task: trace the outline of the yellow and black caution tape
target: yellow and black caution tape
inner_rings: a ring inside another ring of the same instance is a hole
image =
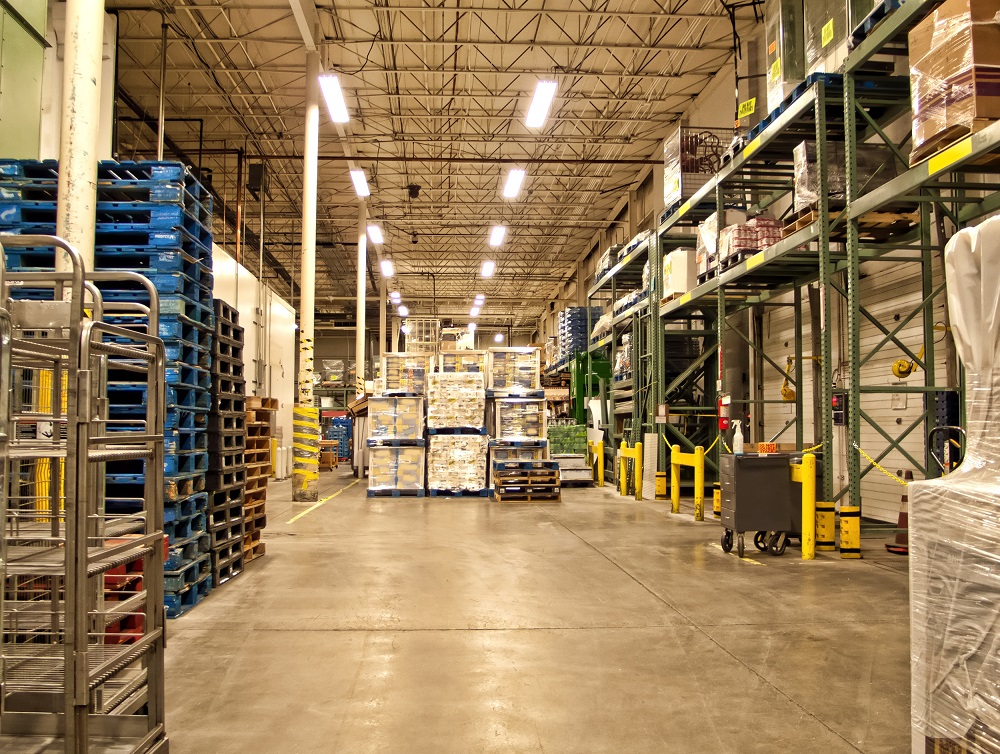
[[[868,454],[856,443],[852,443],[854,448],[878,470],[891,479],[895,481],[904,487],[908,487],[908,482],[887,470]]]

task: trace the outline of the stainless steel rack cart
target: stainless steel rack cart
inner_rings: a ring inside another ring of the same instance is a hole
[[[0,502],[3,524],[0,549],[2,637],[0,655],[0,751],[16,754],[23,752],[167,752],[164,724],[163,491],[164,351],[160,338],[104,322],[111,310],[136,312],[136,304],[105,304],[97,282],[146,280],[135,273],[86,273],[79,253],[62,239],[40,236],[0,236],[0,248],[55,248],[68,271],[6,273],[2,282],[4,308],[0,309],[0,452],[4,477]],[[147,399],[141,412],[127,422],[109,422],[106,386],[110,375],[125,372],[146,385]],[[142,500],[106,500],[107,464],[128,463],[145,480]],[[158,303],[155,289],[146,281],[150,295],[149,332],[156,334]]]

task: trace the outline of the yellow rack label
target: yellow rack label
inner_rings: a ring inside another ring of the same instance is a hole
[[[682,217],[690,208],[690,200],[683,202],[678,211],[678,217]]]
[[[739,104],[738,111],[738,116],[740,119],[748,117],[755,112],[756,97],[747,100]]]
[[[688,303],[691,299],[691,293],[689,292],[683,295],[678,299],[679,305],[683,305]]]
[[[762,251],[755,254],[748,259],[746,266],[747,270],[750,270],[761,264],[765,261],[765,253],[766,252]]]
[[[761,137],[759,135],[745,146],[743,153],[744,158],[748,158],[754,154],[760,147],[761,142],[760,141]]]
[[[834,20],[831,19],[822,27],[821,38],[822,47],[826,47],[829,43],[833,41],[834,35]]]
[[[970,136],[942,151],[928,160],[928,174],[932,175],[945,169],[968,156],[972,153],[972,137]]]
[[[778,81],[780,77],[781,71],[781,58],[777,57],[770,67],[769,75],[769,79],[772,83]]]

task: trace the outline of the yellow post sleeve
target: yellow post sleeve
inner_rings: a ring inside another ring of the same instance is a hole
[[[696,521],[704,521],[704,486],[705,464],[705,449],[701,446],[696,446],[694,453],[694,517]]]
[[[816,535],[816,457],[812,454],[805,454],[802,459],[802,495],[801,502],[802,512],[801,550],[803,560],[811,560],[815,558]]]
[[[857,506],[848,506],[842,504],[840,508],[841,558],[846,559],[861,559],[860,530],[861,509]]]
[[[671,457],[670,461],[671,467],[671,493],[671,509],[672,513],[680,513],[680,507],[680,446],[675,444],[671,448]]]
[[[634,468],[635,472],[635,499],[640,502],[643,498],[642,482],[643,472],[643,446],[642,442],[637,442],[635,448]]]
[[[627,465],[627,457],[626,453],[627,449],[627,443],[623,440],[620,445],[619,466],[619,471],[618,478],[620,495],[625,496],[627,493],[627,481],[626,477]]]

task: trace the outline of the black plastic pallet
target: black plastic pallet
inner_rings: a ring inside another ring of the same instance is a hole
[[[217,318],[215,322],[215,327],[214,331],[217,338],[227,340],[233,345],[237,345],[241,346],[245,345],[244,332],[243,328],[225,320]]]
[[[370,489],[366,492],[368,497],[389,497],[393,498],[406,497],[425,497],[425,490],[400,490]]]
[[[240,398],[245,397],[245,381],[243,377],[233,377],[212,373],[211,378],[211,386],[210,390],[214,397],[224,397]]]
[[[210,471],[223,472],[236,471],[240,469],[245,469],[245,465],[244,452],[242,450],[234,452],[226,453],[211,454],[208,461]]]
[[[429,496],[434,497],[474,498],[488,498],[492,490],[488,488],[478,490],[457,490],[431,489],[428,492]]]
[[[241,453],[245,450],[246,444],[246,435],[242,431],[234,431],[223,433],[208,433],[208,448],[210,455],[223,454],[237,452]]]
[[[209,471],[206,476],[206,487],[210,490],[226,490],[244,485],[246,480],[246,469],[239,469],[219,471],[215,470]]]
[[[231,412],[223,413],[215,412],[208,415],[207,429],[209,433],[224,433],[232,431],[246,431],[246,415],[242,412]]]
[[[236,308],[217,298],[213,299],[213,309],[216,315],[217,320],[221,318],[235,325],[239,325],[239,313]]]
[[[217,395],[213,394],[211,402],[211,414],[244,413],[246,410],[245,397],[240,395]]]
[[[245,370],[243,358],[223,357],[216,356],[212,358],[211,373],[214,376],[224,376],[233,379],[243,378],[245,383]]]

